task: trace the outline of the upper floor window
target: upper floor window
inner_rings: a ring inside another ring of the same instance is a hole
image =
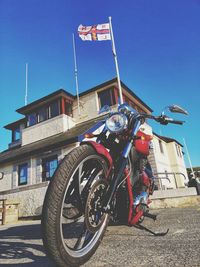
[[[182,153],[181,149],[179,145],[175,144],[176,148],[176,150],[178,157],[182,157]]]
[[[50,105],[39,108],[34,112],[28,115],[27,118],[27,126],[29,127],[41,122],[45,121],[46,120],[57,116],[60,115],[60,102],[57,100],[53,102]]]
[[[28,164],[26,163],[24,164],[22,164],[18,166],[18,185],[23,185],[27,184],[28,176]]]
[[[114,89],[109,89],[105,90],[101,92],[98,93],[99,102],[100,104],[100,108],[101,108],[106,105],[111,106],[116,104],[116,101],[114,93]]]
[[[40,122],[44,121],[48,119],[48,111],[47,107],[44,107],[38,110],[38,122]]]
[[[160,151],[163,155],[164,153],[163,145],[161,140],[159,140],[159,145]]]
[[[58,161],[57,156],[53,156],[53,157],[43,159],[42,162],[42,179],[43,181],[50,180],[50,179],[53,175],[58,165]]]
[[[73,112],[72,109],[72,103],[67,101],[65,101],[65,114],[72,117]]]
[[[37,122],[37,114],[35,113],[31,113],[33,114],[29,114],[28,117],[28,121],[27,126],[31,126],[36,124]]]
[[[21,135],[20,130],[20,128],[17,128],[13,130],[12,133],[12,142],[16,142],[16,141],[20,140]]]
[[[49,107],[49,112],[50,118],[52,118],[59,115],[60,114],[59,105],[59,101],[55,101],[51,103]]]

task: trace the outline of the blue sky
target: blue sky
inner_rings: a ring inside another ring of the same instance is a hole
[[[166,105],[176,103],[187,109],[190,115],[186,117],[179,115],[174,117],[188,121],[184,126],[169,125],[163,126],[152,124],[157,133],[175,138],[182,143],[184,137],[188,147],[193,165],[200,166],[199,124],[200,70],[200,0],[138,0],[108,1],[40,0],[0,0],[0,97],[1,101],[0,118],[0,151],[6,149],[11,137],[8,130],[2,129],[5,125],[22,117],[14,111],[24,105],[25,85],[25,63],[29,63],[29,82],[28,103],[46,95],[60,88],[75,94],[74,64],[73,59],[72,34],[74,32],[76,43],[80,93],[116,76],[115,67],[110,42],[83,42],[77,35],[78,24],[89,25],[108,22],[108,17],[112,15],[113,28],[118,58],[121,80],[141,98],[154,110],[154,114],[158,114]],[[188,166],[187,156],[185,162]]]

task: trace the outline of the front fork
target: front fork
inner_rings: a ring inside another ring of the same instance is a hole
[[[107,212],[106,213],[110,212],[111,208],[111,204],[118,185],[120,182],[122,178],[127,165],[127,160],[126,158],[122,158],[122,160],[120,162],[120,167],[117,171],[117,174],[116,171],[113,179],[112,179],[107,192],[104,199],[102,207],[103,212]]]
[[[130,153],[131,149],[133,145],[133,141],[138,131],[141,124],[140,120],[138,118],[135,123],[132,131],[131,138],[127,143],[123,151],[122,152],[121,157],[119,161],[120,165],[119,168],[117,165],[117,170],[114,175],[115,176],[112,180],[108,190],[105,197],[103,204],[103,211],[105,212],[109,212],[111,208],[111,204],[113,199],[113,197],[121,180],[123,176],[126,171],[125,171],[128,161],[128,157]]]

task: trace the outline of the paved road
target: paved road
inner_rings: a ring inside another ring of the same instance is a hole
[[[165,209],[153,212],[159,214],[158,219],[155,223],[149,219],[146,219],[145,226],[150,228],[155,231],[163,231],[169,228],[169,233],[163,237],[156,237],[145,231],[137,229],[133,227],[121,226],[109,226],[102,243],[93,257],[84,267],[110,267],[114,266],[121,267],[185,267],[200,267],[200,207],[192,207],[188,208]],[[18,267],[22,266],[27,267],[55,267],[47,258],[43,250],[40,232],[40,221],[20,223],[8,227],[0,226],[0,266],[9,267],[7,266]]]

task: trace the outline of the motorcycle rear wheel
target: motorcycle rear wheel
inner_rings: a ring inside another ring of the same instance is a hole
[[[94,254],[102,239],[106,229],[109,219],[109,215],[105,214],[102,225],[96,232],[92,232],[88,229],[85,220],[85,213],[87,198],[93,184],[99,179],[105,179],[108,167],[105,159],[96,153],[96,151],[90,146],[85,144],[76,148],[65,157],[56,171],[48,187],[43,206],[42,217],[42,237],[44,246],[48,256],[53,260],[56,265],[62,267],[71,266],[78,266],[85,263]]]

